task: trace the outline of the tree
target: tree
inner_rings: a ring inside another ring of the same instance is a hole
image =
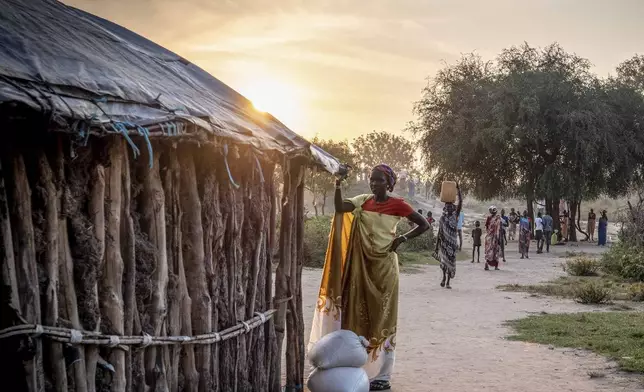
[[[374,131],[370,133],[356,138],[352,144],[351,147],[355,155],[356,162],[356,168],[367,178],[372,167],[384,163],[390,166],[396,171],[405,171],[410,172],[413,168],[415,148],[414,144],[409,140],[404,137],[385,132],[380,132]]]
[[[525,198],[530,215],[534,200],[545,199],[547,212],[559,216],[559,200],[566,199],[572,207],[570,217],[574,220],[582,200],[591,200],[602,193],[623,194],[634,176],[627,174],[637,167],[638,151],[644,144],[638,140],[633,146],[635,135],[634,123],[641,116],[630,111],[641,113],[641,95],[624,82],[604,81],[591,74],[588,60],[566,52],[556,43],[540,50],[526,44],[503,50],[494,62],[484,62],[477,54],[465,55],[456,64],[445,66],[429,83],[415,109],[418,119],[410,128],[420,137],[423,155],[428,171],[436,173],[434,180],[439,181],[447,177],[456,178],[479,199],[514,196]],[[576,230],[571,230],[570,240],[576,240]]]
[[[327,199],[334,189],[334,182],[327,173],[316,169],[312,169],[307,182],[307,189],[313,194],[313,205],[316,217],[320,212],[324,215]],[[351,150],[347,141],[341,141],[337,142],[332,140],[326,140],[320,139],[316,136],[311,142],[335,157],[341,162],[353,166],[355,165],[355,157]],[[346,183],[349,184],[353,179],[347,178]]]

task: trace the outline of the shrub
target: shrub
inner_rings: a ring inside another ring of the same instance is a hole
[[[624,279],[641,282],[644,282],[644,248],[633,246],[622,243],[618,243],[602,256],[601,268],[606,273],[614,275]]]
[[[596,276],[599,268],[599,263],[595,260],[587,257],[579,256],[567,261],[565,265],[565,270],[569,275],[576,276]]]
[[[605,303],[610,301],[612,296],[612,291],[608,288],[602,285],[595,282],[589,282],[578,286],[573,290],[574,300],[582,304],[600,304]]]
[[[312,267],[319,268],[323,267],[327,248],[331,225],[331,216],[319,216],[304,220],[304,256],[303,265],[307,267]]]
[[[631,298],[631,300],[640,302],[644,301],[644,283],[638,282],[639,283],[632,284],[629,288],[629,294]]]

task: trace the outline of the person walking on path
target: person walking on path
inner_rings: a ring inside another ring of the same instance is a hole
[[[542,217],[543,228],[543,232],[546,246],[546,252],[549,253],[550,246],[552,241],[553,227],[554,222],[553,221],[552,217],[547,213]]]
[[[435,240],[434,237],[434,229],[433,225],[435,222],[431,211],[429,211],[428,210],[426,219],[429,225],[428,233],[429,241],[429,245],[428,249],[433,249]]]
[[[543,222],[542,217],[542,213],[538,212],[537,218],[535,220],[535,236],[537,243],[537,253],[539,254],[543,253],[543,246],[545,241],[544,238]]]
[[[458,222],[457,226],[459,243],[459,251],[462,250],[463,242],[463,236],[462,232],[464,224],[464,213],[465,212],[461,211],[458,214]]]
[[[501,212],[502,225],[503,235],[504,244],[507,245],[508,242],[507,233],[509,226],[509,218],[506,214],[505,209],[502,209]]]
[[[482,230],[480,227],[480,223],[481,222],[477,221],[475,223],[475,227],[472,232],[473,245],[472,254],[472,259],[471,263],[475,263],[475,252],[477,255],[477,263],[480,263],[480,248],[482,244],[481,240],[482,234]]]
[[[505,249],[508,243],[507,236],[507,230],[509,226],[509,217],[505,215],[505,211],[503,208],[501,211],[501,234],[500,238],[501,242],[500,242],[502,258],[503,262],[506,262],[505,253]]]
[[[502,233],[501,231],[502,219],[497,213],[497,209],[495,206],[491,206],[489,210],[490,214],[486,221],[485,257],[486,261],[485,266],[485,270],[489,270],[490,265],[491,266],[498,270],[499,260],[499,255],[501,247],[501,237]]]
[[[593,242],[595,241],[595,234],[596,218],[596,214],[595,214],[593,209],[590,209],[590,211],[588,215],[588,219],[587,224],[588,234],[590,238],[590,241]]]
[[[605,246],[607,242],[607,229],[608,221],[607,212],[608,211],[604,210],[601,212],[601,216],[599,220],[598,229],[598,245],[601,246]]]
[[[523,216],[520,218],[519,225],[519,251],[521,255],[521,259],[529,258],[529,252],[530,240],[531,228],[530,221],[527,210],[523,212]]]
[[[445,203],[444,212],[439,221],[438,239],[435,249],[435,255],[438,259],[440,263],[440,267],[443,273],[442,279],[440,285],[451,290],[450,281],[455,276],[456,262],[456,254],[459,249],[458,238],[458,221],[462,208],[462,196],[459,184],[457,182],[458,201],[458,205],[451,203]]]
[[[402,199],[392,197],[387,194],[393,191],[397,178],[393,170],[387,165],[378,165],[372,171],[370,177],[371,193],[347,199],[343,198],[340,185],[342,179],[337,179],[334,200],[336,214],[333,219],[319,294],[313,320],[309,348],[328,333],[341,329],[350,330],[367,339],[369,359],[364,368],[370,378],[370,390],[391,390],[390,380],[395,358],[399,287],[399,269],[396,251],[403,243],[424,233],[429,227],[427,220]],[[403,235],[395,236],[397,225],[404,218],[415,222],[415,227]]]
[[[516,213],[514,208],[511,208],[511,211],[509,215],[509,236],[508,236],[510,241],[514,241],[516,239],[517,225],[517,224],[519,220],[519,215]]]

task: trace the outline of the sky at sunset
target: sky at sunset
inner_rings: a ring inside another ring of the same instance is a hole
[[[599,75],[608,75],[619,62],[637,53],[644,53],[644,24],[640,22],[644,11],[644,0],[531,0],[444,1],[432,0],[63,0],[67,3],[125,26],[192,61],[252,100],[259,109],[269,111],[295,131],[306,137],[350,139],[373,129],[399,133],[412,118],[413,102],[419,98],[426,81],[445,62],[453,62],[462,53],[475,51],[490,60],[503,48],[526,41],[533,46],[542,46],[557,41],[568,50],[590,59]]]

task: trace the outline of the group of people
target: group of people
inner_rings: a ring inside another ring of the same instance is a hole
[[[431,229],[434,219],[430,211],[425,217],[402,199],[390,196],[397,182],[397,176],[389,166],[383,164],[372,168],[369,182],[371,193],[347,199],[343,197],[341,188],[342,176],[337,179],[334,200],[335,209],[320,289],[312,325],[309,348],[325,335],[339,329],[350,330],[367,339],[369,359],[364,368],[370,378],[370,391],[391,390],[391,376],[395,360],[399,283],[398,248],[411,239]],[[492,205],[485,223],[485,269],[499,268],[499,259],[505,261],[505,249],[508,237],[514,241],[518,228],[518,243],[522,258],[528,258],[533,224],[526,210],[520,215],[512,209],[509,216]],[[443,213],[439,219],[433,255],[439,261],[442,274],[440,286],[448,289],[456,271],[456,256],[463,244],[462,234],[464,218],[460,188],[457,184],[457,200],[444,206]],[[538,253],[549,250],[553,236],[553,218],[539,213],[534,222]],[[483,234],[480,222],[476,222],[472,235],[474,243],[472,262],[477,251],[479,261]],[[405,234],[396,235],[396,228],[403,217],[413,223]],[[605,230],[607,222],[604,211],[599,221],[599,239],[605,243]]]
[[[560,222],[561,232],[554,229],[554,219],[547,213],[538,212],[533,224],[526,209],[520,216],[513,207],[508,216],[503,209],[499,215],[495,206],[491,206],[485,224],[486,235],[485,244],[485,267],[487,271],[491,267],[498,269],[500,256],[505,263],[505,247],[508,243],[508,239],[513,242],[517,237],[518,229],[518,246],[521,259],[528,259],[532,235],[532,231],[534,227],[534,240],[536,240],[537,254],[545,252],[549,254],[551,245],[562,244],[567,241],[569,219],[566,210],[562,215]],[[476,262],[480,263],[480,252],[482,232],[479,221],[476,221],[472,234],[473,247],[472,252],[472,263]],[[598,222],[598,246],[606,246],[608,220],[607,213],[604,209]],[[588,216],[588,235],[591,242],[595,241],[596,216],[592,208]]]

